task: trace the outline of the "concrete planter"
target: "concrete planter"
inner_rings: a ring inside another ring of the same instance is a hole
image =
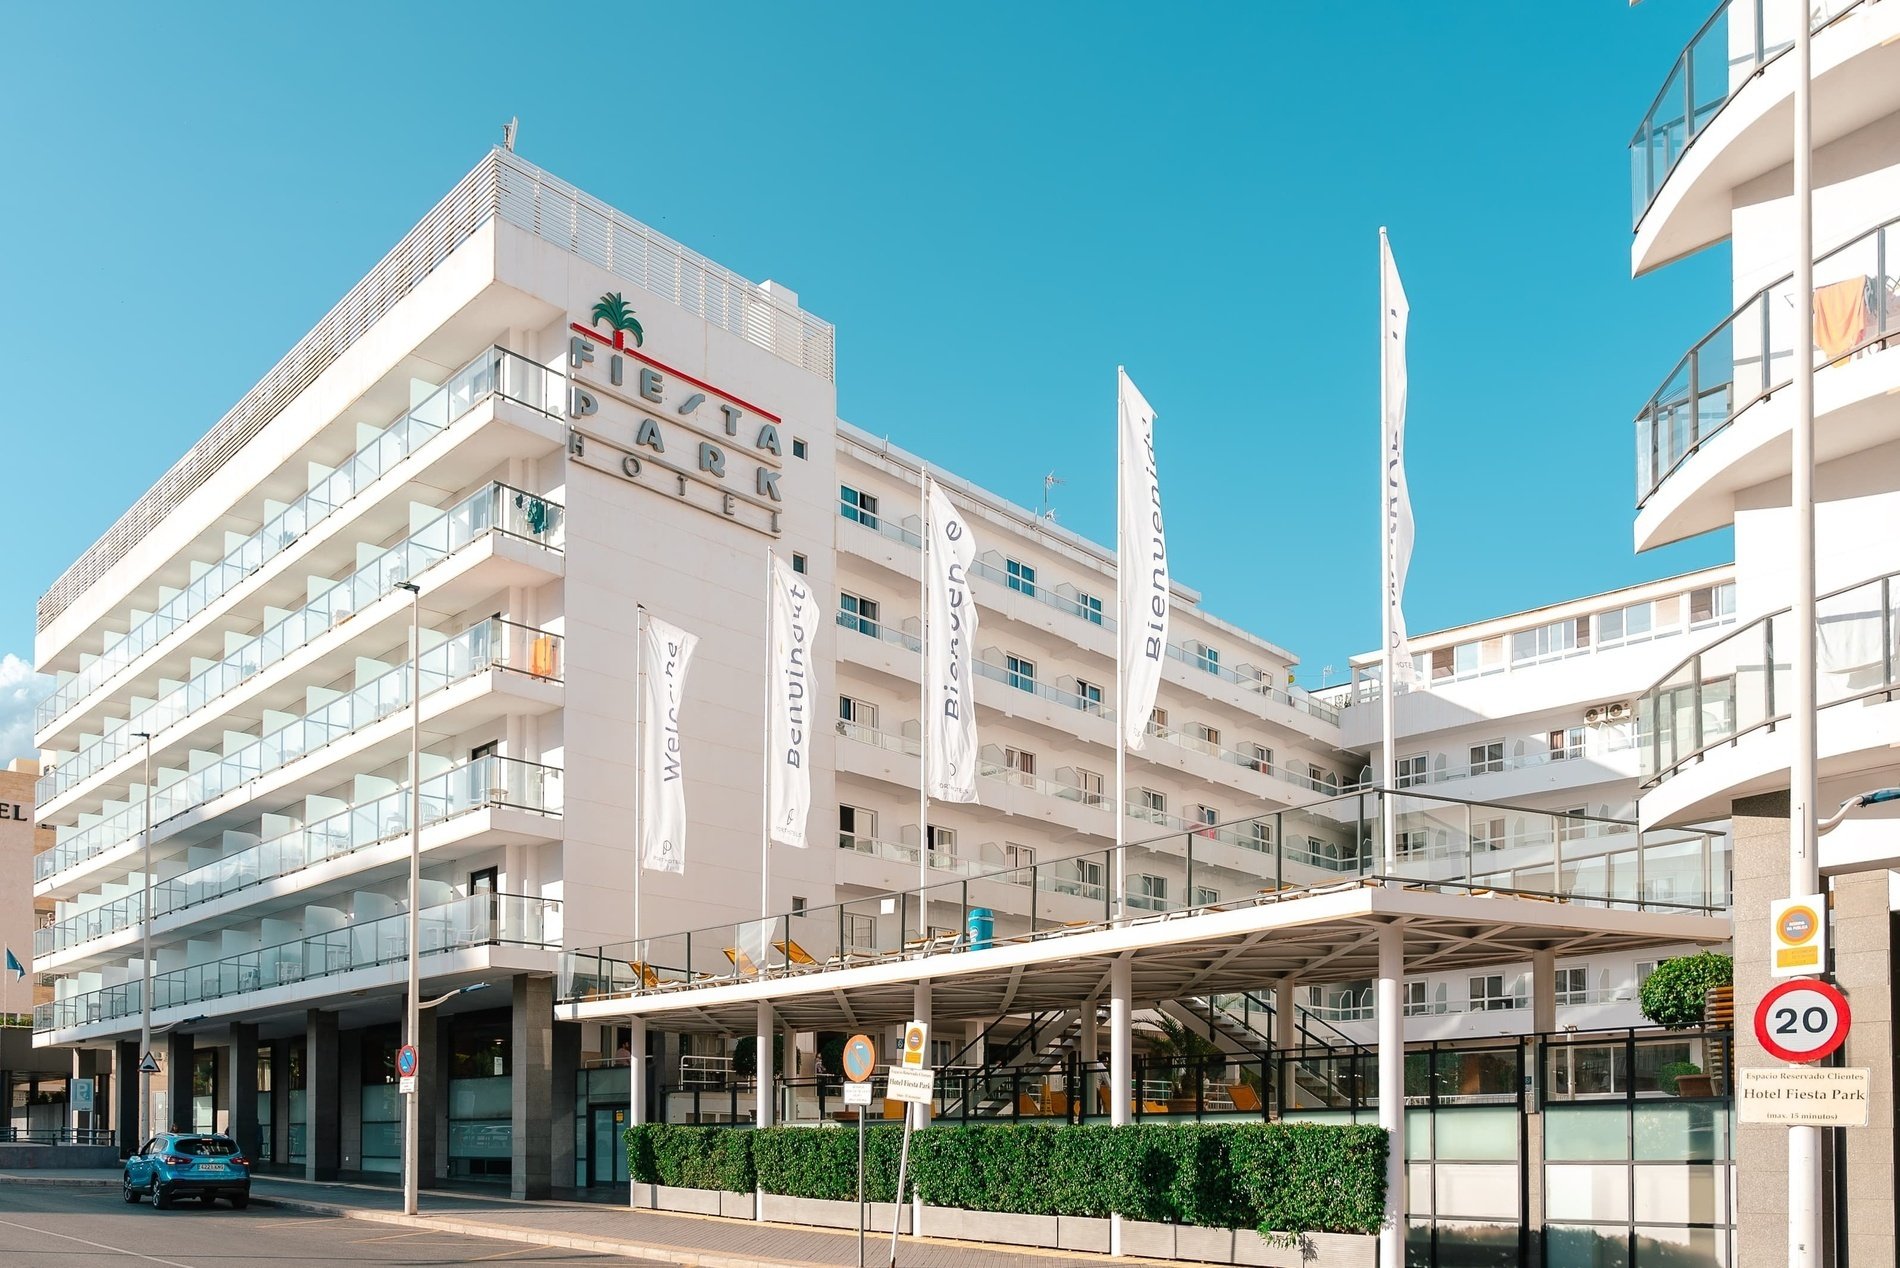
[[[1370,1235],[1321,1233],[1302,1234],[1296,1247],[1271,1246],[1257,1231],[1237,1229],[1234,1234],[1234,1257],[1228,1262],[1261,1268],[1377,1268],[1377,1237]]]
[[[1112,1220],[1104,1217],[1057,1216],[1058,1249],[1108,1255],[1111,1247]]]
[[[1059,1246],[1058,1217],[973,1211],[925,1206],[923,1212],[923,1228],[927,1236],[980,1242],[987,1241],[1019,1246],[1054,1247]]]
[[[719,1216],[730,1218],[751,1220],[756,1218],[756,1198],[754,1194],[645,1184],[634,1184],[632,1205],[637,1209]]]
[[[858,1204],[853,1201],[829,1200],[760,1193],[760,1218],[766,1221],[830,1228],[855,1230],[858,1226]],[[893,1211],[900,1209],[889,1203],[871,1203],[868,1207],[868,1230],[889,1235]],[[901,1210],[900,1231],[907,1234],[911,1231],[911,1208],[907,1203]]]

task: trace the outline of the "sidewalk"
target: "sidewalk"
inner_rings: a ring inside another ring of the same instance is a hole
[[[402,1215],[400,1192],[387,1186],[315,1182],[260,1175],[251,1182],[254,1200],[281,1208],[409,1227],[429,1228],[503,1241],[664,1261],[693,1268],[856,1268],[859,1243],[855,1232],[642,1211],[597,1203],[523,1202],[493,1195],[447,1190],[424,1191],[418,1216]],[[1158,1261],[907,1237],[900,1239],[899,1263],[910,1268],[1072,1268],[1085,1265],[1154,1263]],[[118,1170],[0,1171],[0,1184],[44,1184],[116,1187],[121,1179]],[[883,1265],[889,1261],[889,1230],[868,1235],[867,1264]]]

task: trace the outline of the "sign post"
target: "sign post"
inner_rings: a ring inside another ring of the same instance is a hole
[[[406,1096],[415,1094],[417,1089],[418,1054],[415,1046],[406,1044],[399,1049],[396,1060],[396,1067],[399,1078],[399,1094]]]
[[[924,1064],[927,1051],[928,1023],[913,1019],[905,1028],[901,1066],[893,1067],[887,1072],[887,1096],[917,1107],[906,1114],[900,1153],[900,1165],[894,1204],[890,1268],[896,1268],[899,1230],[906,1181],[909,1145],[917,1116],[928,1114],[934,1091],[934,1071]]]
[[[865,1182],[866,1160],[866,1119],[871,1097],[871,1087],[868,1081],[875,1069],[876,1057],[875,1046],[868,1036],[860,1034],[851,1037],[845,1045],[843,1059],[844,1072],[850,1083],[844,1088],[845,1104],[858,1107],[858,1170],[857,1183],[859,1268],[866,1268],[866,1232],[867,1228]]]

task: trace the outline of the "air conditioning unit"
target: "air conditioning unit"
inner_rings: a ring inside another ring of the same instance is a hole
[[[1632,710],[1631,704],[1626,701],[1608,705],[1606,711],[1606,720],[1613,722],[1626,720],[1630,718]]]
[[[1587,726],[1597,726],[1602,724],[1605,719],[1606,708],[1602,706],[1588,708],[1584,715],[1584,721]]]

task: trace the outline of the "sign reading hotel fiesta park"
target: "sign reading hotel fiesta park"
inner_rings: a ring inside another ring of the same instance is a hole
[[[571,321],[569,346],[568,453],[581,463],[769,535],[778,535],[783,463],[781,417],[644,353],[644,329],[622,294],[611,291],[593,306],[590,326]]]

